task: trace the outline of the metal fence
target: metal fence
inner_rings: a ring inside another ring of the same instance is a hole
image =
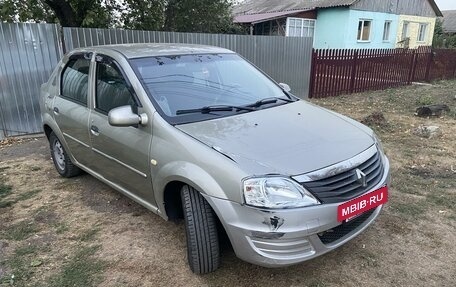
[[[63,28],[62,34],[59,26],[52,24],[18,23],[14,24],[6,23],[0,23],[0,139],[11,136],[42,132],[41,119],[38,101],[40,85],[46,82],[52,71],[65,52],[69,51],[73,48],[108,44],[131,43],[187,43],[213,45],[236,51],[268,74],[278,82],[285,82],[291,86],[294,94],[304,98],[308,96],[309,88],[313,38],[296,38],[286,37],[208,34],[141,31],[113,29]]]
[[[226,48],[235,51],[253,63],[269,75],[278,82],[285,82],[291,86],[294,94],[302,98],[306,98],[309,92],[310,72],[313,42],[313,38],[309,37],[305,38],[291,37],[212,34],[141,31],[114,29],[63,28],[65,43],[65,48],[69,50],[80,47],[111,44],[134,43],[177,43],[200,44],[216,46]]]
[[[62,50],[60,46],[58,27],[53,24],[38,24],[20,23],[12,24],[0,23],[0,139],[4,137],[42,132],[40,110],[38,102],[40,86],[46,81],[62,56]]]

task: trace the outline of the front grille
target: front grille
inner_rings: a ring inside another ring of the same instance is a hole
[[[351,221],[342,223],[342,224],[334,228],[323,233],[318,235],[323,244],[329,244],[334,242],[342,238],[347,235],[358,227],[363,223],[373,214],[376,209],[374,208],[364,213]]]
[[[373,156],[363,163],[344,172],[319,180],[302,183],[305,188],[311,192],[323,203],[334,203],[343,202],[354,198],[373,188],[381,179],[383,175],[383,167],[381,158],[379,152],[376,152]],[[358,182],[356,173],[356,169],[360,170],[365,174],[367,186],[363,187],[361,183]]]

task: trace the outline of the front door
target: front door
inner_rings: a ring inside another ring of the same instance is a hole
[[[112,58],[97,55],[95,85],[94,109],[90,115],[89,126],[92,143],[92,149],[94,153],[94,159],[90,167],[110,181],[116,184],[151,204],[155,205],[150,174],[149,153],[152,135],[151,126],[123,127],[112,127],[108,121],[108,114],[111,109],[129,104],[136,112],[141,105],[136,96],[134,91],[119,65]]]
[[[89,85],[89,71],[91,54],[78,54],[71,56],[62,72],[60,80],[60,95],[54,99],[53,109],[54,117],[61,131],[68,146],[69,151],[78,162],[86,166],[91,159],[90,139],[88,125],[90,111],[87,104]]]

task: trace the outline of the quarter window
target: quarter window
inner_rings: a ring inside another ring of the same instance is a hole
[[[97,62],[96,75],[96,109],[104,113],[109,113],[109,111],[120,106],[129,105],[133,106],[135,102],[134,98],[128,87],[126,80],[115,63],[111,63]]]
[[[314,35],[315,24],[315,20],[313,19],[295,18],[288,18],[287,21],[287,36],[294,37],[313,37]]]
[[[66,98],[86,106],[87,105],[88,85],[88,78],[90,63],[90,61],[84,58],[79,58],[75,59],[71,59],[66,66],[62,75],[61,90],[61,95]]]
[[[384,25],[383,40],[384,41],[389,41],[390,37],[391,23],[391,21],[385,21]]]
[[[419,29],[418,38],[418,42],[425,42],[427,30],[427,24],[420,24]]]
[[[359,22],[358,29],[358,33],[357,40],[360,41],[370,41],[370,36],[372,20],[360,20]]]

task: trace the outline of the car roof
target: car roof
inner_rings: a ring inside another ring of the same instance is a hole
[[[85,50],[89,49],[90,50],[102,52],[104,50],[113,50],[119,52],[129,59],[136,58],[159,56],[170,56],[194,54],[211,54],[230,53],[234,53],[233,51],[226,49],[213,46],[190,44],[168,43],[141,43],[139,44],[122,44],[108,45],[96,46],[83,49]]]

